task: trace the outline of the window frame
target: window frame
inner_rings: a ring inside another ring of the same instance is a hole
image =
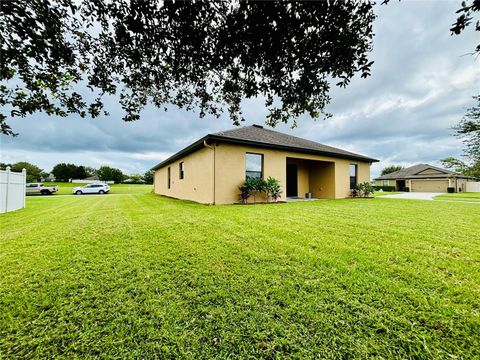
[[[171,168],[170,165],[167,169],[167,189],[171,189]]]
[[[382,186],[390,186],[389,181],[390,180],[382,180]]]
[[[355,189],[355,188],[358,183],[358,164],[354,163],[350,163],[349,166],[349,185],[351,190]],[[352,166],[354,166],[355,170],[355,174],[353,177],[351,174]],[[352,183],[352,178],[354,178],[354,180]],[[353,187],[352,185],[353,183]]]
[[[257,177],[263,179],[264,177],[264,154],[262,153],[246,152],[245,155],[245,178],[246,180],[249,176],[247,175],[248,171],[247,164],[247,156],[250,155],[256,155],[261,157],[261,164],[260,177]],[[256,171],[251,171],[254,172]]]
[[[179,164],[179,179],[184,179],[184,171],[185,173],[184,161],[181,161]]]

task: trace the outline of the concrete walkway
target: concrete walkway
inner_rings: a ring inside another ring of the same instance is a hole
[[[382,196],[382,198],[404,199],[427,200],[434,200],[435,196],[443,194],[444,193],[432,192],[407,192],[399,194]]]

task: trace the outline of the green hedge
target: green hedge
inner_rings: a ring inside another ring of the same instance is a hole
[[[391,192],[395,191],[395,186],[373,186],[374,190],[377,191],[382,190],[387,192]]]

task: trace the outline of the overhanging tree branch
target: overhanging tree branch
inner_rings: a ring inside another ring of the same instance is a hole
[[[1,77],[2,81],[0,131],[8,135],[13,133],[6,121],[10,118],[41,111],[51,115],[66,116],[71,113],[95,117],[101,115],[103,108],[102,97],[107,94],[118,94],[126,121],[138,120],[142,109],[150,102],[160,108],[170,104],[190,110],[198,109],[200,117],[210,114],[218,117],[226,108],[233,123],[238,125],[242,120],[241,101],[246,98],[263,97],[268,110],[267,123],[273,127],[280,122],[291,122],[305,112],[314,118],[326,115],[325,108],[330,101],[329,93],[331,81],[345,87],[354,75],[369,76],[372,63],[366,56],[372,47],[372,24],[374,17],[372,3],[352,0],[336,2],[319,2],[191,1],[100,0],[91,2],[33,0],[26,2],[2,1],[0,23],[2,39]],[[76,90],[85,85],[97,95],[96,99],[89,104]]]

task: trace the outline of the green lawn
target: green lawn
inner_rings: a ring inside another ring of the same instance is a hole
[[[113,194],[138,193],[145,193],[153,190],[153,185],[133,184],[113,184],[108,186],[111,188],[110,193]],[[45,186],[58,185],[59,191],[54,194],[64,195],[68,194],[72,194],[72,190],[74,187],[83,186],[87,184],[74,183],[56,182],[44,182]]]
[[[473,192],[465,193],[459,192],[461,193],[446,193],[435,197],[436,200],[440,200],[459,201],[476,202],[480,202],[480,193],[478,192]]]
[[[282,358],[471,359],[480,357],[480,208],[476,204],[445,202],[372,199],[353,199],[250,206],[207,206],[164,198],[151,194],[135,194],[126,196],[37,197],[27,198],[27,209],[0,215],[0,352],[2,358],[216,358]]]

